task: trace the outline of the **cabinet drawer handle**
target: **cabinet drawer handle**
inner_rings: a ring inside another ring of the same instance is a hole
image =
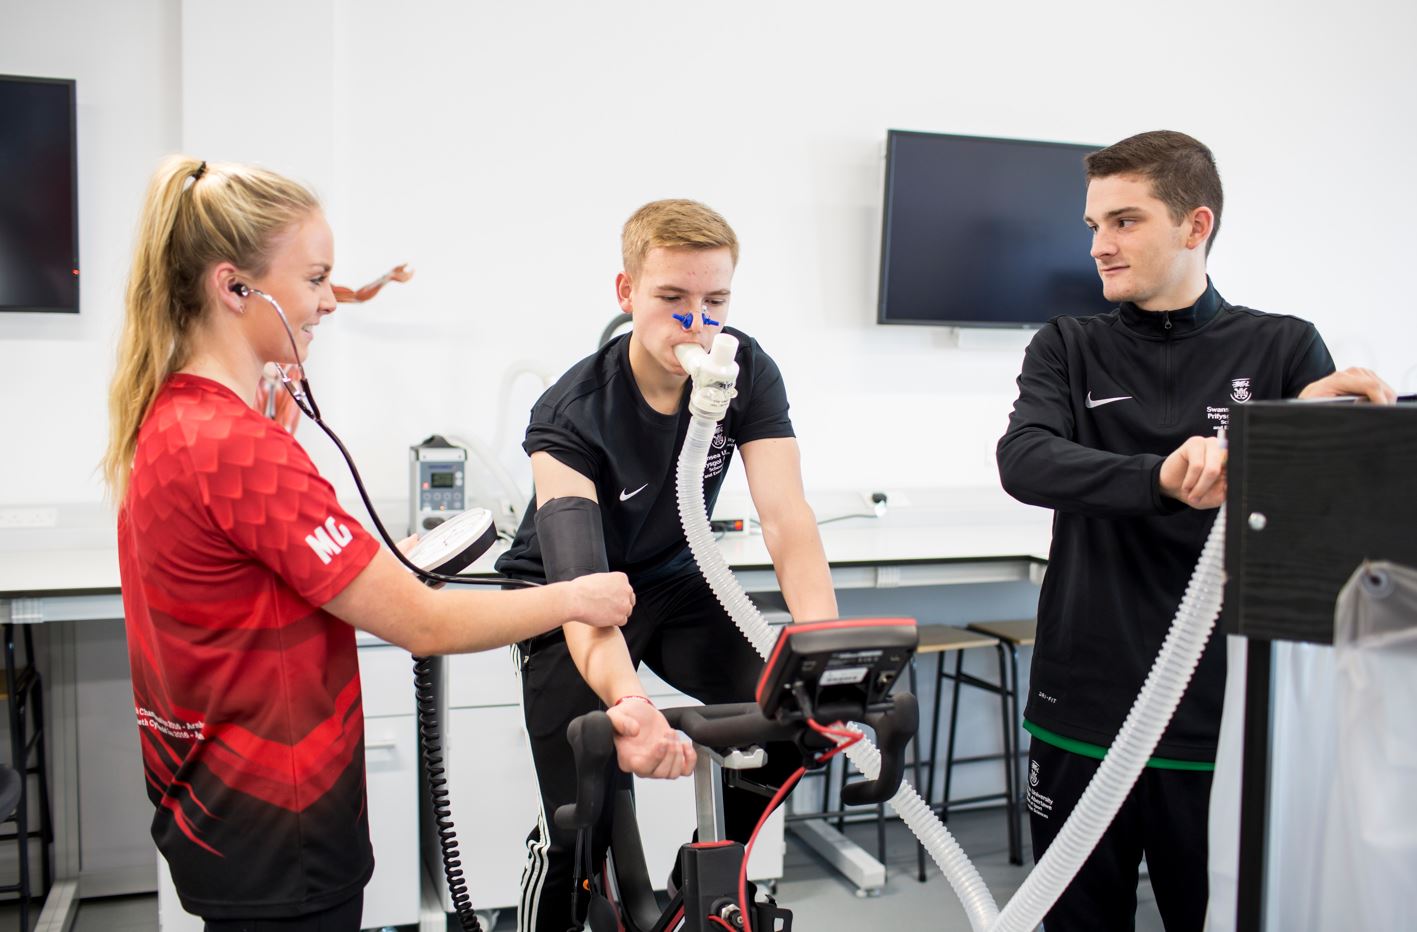
[[[384,739],[376,741],[366,741],[365,745],[366,751],[375,750],[394,750],[398,748],[399,743],[397,739]]]

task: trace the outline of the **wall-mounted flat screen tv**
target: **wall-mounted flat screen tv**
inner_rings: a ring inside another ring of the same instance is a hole
[[[45,312],[78,313],[79,303],[75,90],[75,81],[0,75],[0,312]]]
[[[878,311],[878,323],[1009,328],[1037,326],[1058,315],[1086,315],[1109,310],[1090,252],[1091,235],[1083,220],[1086,192],[1082,156],[1101,147],[891,130],[888,134]]]

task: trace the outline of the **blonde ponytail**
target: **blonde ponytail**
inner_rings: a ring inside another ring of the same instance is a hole
[[[150,182],[137,231],[137,241],[125,299],[125,317],[119,342],[117,364],[109,393],[110,433],[102,468],[112,498],[122,503],[136,450],[138,431],[156,395],[169,376],[187,363],[192,325],[205,311],[209,298],[203,291],[204,272],[217,262],[228,261],[257,277],[266,271],[271,247],[279,233],[320,206],[308,188],[272,172],[247,166],[209,163],[176,154],[165,159]]]

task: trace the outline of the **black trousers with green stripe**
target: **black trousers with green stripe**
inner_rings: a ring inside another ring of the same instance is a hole
[[[1151,885],[1167,932],[1201,932],[1208,898],[1207,861],[1208,804],[1212,780],[1212,772],[1147,767],[1097,846],[1075,878],[1043,920],[1045,932],[1129,932],[1134,929],[1140,862],[1145,855]],[[1035,737],[1029,748],[1029,769],[1025,795],[1030,814],[1031,835],[1035,861],[1041,858],[1071,812],[1101,761],[1063,750]]]

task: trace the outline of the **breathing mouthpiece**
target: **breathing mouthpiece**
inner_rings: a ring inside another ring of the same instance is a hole
[[[689,401],[690,413],[697,417],[703,417],[716,421],[722,418],[736,392],[735,384],[739,369],[735,359],[739,341],[730,334],[720,332],[714,339],[711,350],[707,352],[696,343],[681,344],[675,347],[676,358],[691,378],[694,386]]]

